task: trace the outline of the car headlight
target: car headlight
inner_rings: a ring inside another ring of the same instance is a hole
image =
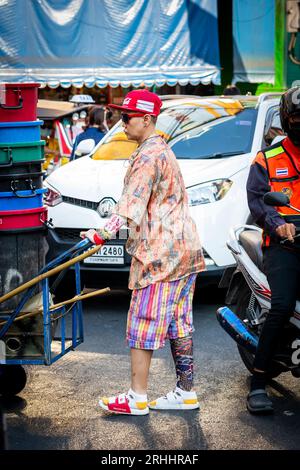
[[[230,189],[233,183],[230,179],[219,179],[217,180],[210,181],[203,183],[187,188],[187,191],[189,199],[189,205],[193,206],[201,204],[205,204],[215,202],[222,199]]]
[[[45,196],[44,201],[45,205],[52,207],[62,202],[62,197],[60,192],[49,186],[47,188],[48,190]]]

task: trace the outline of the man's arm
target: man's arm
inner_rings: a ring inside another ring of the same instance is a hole
[[[151,156],[143,155],[139,155],[133,164],[127,184],[124,186],[121,198],[114,209],[114,213],[103,229],[96,230],[91,229],[86,232],[81,232],[80,235],[83,238],[87,238],[95,244],[104,244],[106,240],[111,239],[127,221],[132,221],[135,225],[139,226],[144,214],[147,209],[147,205],[152,191],[153,184],[159,177],[160,171],[156,161]]]
[[[147,209],[148,203],[151,196],[154,183],[159,180],[161,171],[159,160],[150,155],[140,154],[134,161],[129,175],[128,180],[123,189],[121,197],[114,209],[115,213],[133,222],[136,226],[140,225],[145,213]]]
[[[106,241],[111,239],[118,232],[122,226],[126,224],[127,220],[124,218],[114,213],[103,228],[98,230],[91,229],[86,232],[81,232],[80,235],[81,238],[87,238],[93,243],[97,245],[103,245]]]

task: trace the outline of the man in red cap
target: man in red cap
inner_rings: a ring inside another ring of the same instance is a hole
[[[192,334],[193,330],[192,303],[196,277],[198,272],[204,269],[204,262],[196,227],[189,213],[188,199],[180,169],[175,156],[162,137],[155,132],[155,125],[162,103],[157,95],[146,90],[134,90],[127,94],[121,106],[109,105],[120,110],[125,134],[129,139],[138,141],[138,147],[129,160],[129,167],[125,177],[122,195],[114,210],[114,214],[102,231],[91,230],[81,234],[97,244],[102,244],[109,239],[125,224],[129,224],[130,232],[126,248],[132,259],[129,281],[129,288],[133,291],[127,321],[127,341],[131,349],[131,389],[126,393],[108,398],[102,397],[98,403],[103,409],[116,413],[138,415],[149,414],[149,408],[160,409],[191,410],[199,407],[197,396],[193,388],[193,349]],[[167,337],[170,341],[177,376],[177,383],[174,390],[148,404],[147,391],[148,376],[153,351],[164,346]]]

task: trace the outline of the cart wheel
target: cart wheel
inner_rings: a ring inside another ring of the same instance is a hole
[[[26,373],[24,369],[21,365],[0,365],[0,395],[5,396],[11,396],[15,395],[19,393],[23,390],[25,386],[27,381],[27,377]]]

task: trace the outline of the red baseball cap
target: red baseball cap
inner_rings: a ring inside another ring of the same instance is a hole
[[[141,89],[130,91],[125,97],[122,105],[109,104],[108,106],[112,108],[119,109],[123,111],[131,111],[140,112],[151,115],[155,116],[159,115],[162,102],[159,97],[159,96],[154,93],[147,90]]]

